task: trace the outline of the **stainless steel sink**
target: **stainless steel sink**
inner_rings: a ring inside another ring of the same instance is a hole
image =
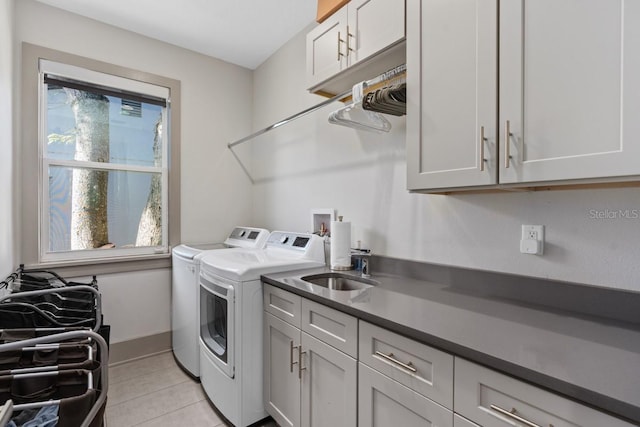
[[[355,276],[339,273],[321,273],[323,274],[318,274],[300,277],[302,280],[321,287],[336,291],[355,291],[369,288],[377,284],[375,280],[366,279]]]

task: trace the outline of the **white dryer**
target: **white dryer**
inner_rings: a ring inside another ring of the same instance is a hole
[[[183,244],[175,247],[172,251],[172,348],[176,359],[181,367],[187,372],[196,378],[200,376],[199,363],[199,318],[198,314],[199,302],[199,280],[200,258],[207,252],[237,247],[252,248],[264,248],[270,232],[264,229],[245,227],[235,227],[223,243],[192,245]]]
[[[265,248],[261,250],[239,248],[209,253],[202,257],[200,275],[200,375],[202,386],[212,403],[235,427],[245,427],[268,416],[264,408],[262,383],[263,379],[263,312],[261,275],[270,273],[325,266],[324,240],[317,235],[275,231],[270,235]]]

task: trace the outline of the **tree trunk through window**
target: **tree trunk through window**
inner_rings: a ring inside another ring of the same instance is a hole
[[[71,248],[71,250],[98,248],[109,243],[108,236],[107,205],[108,183],[108,171],[85,169],[73,169],[72,188]],[[73,89],[65,88],[74,112],[76,127],[76,141],[75,160],[98,162],[109,162],[109,101],[106,96]]]
[[[136,246],[158,246],[162,244],[162,229],[161,225],[162,215],[162,179],[161,174],[153,174],[151,180],[150,190],[146,206],[143,211],[140,219],[136,241]],[[153,148],[154,154],[154,166],[158,167],[162,167],[162,114],[156,122]]]

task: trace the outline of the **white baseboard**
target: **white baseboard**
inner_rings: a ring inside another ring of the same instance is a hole
[[[172,350],[171,349],[171,331],[167,331],[159,334],[148,336],[126,341],[110,344],[109,357],[109,365],[111,366],[136,359]]]

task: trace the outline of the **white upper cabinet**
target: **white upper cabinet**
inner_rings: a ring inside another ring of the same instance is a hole
[[[443,188],[476,185],[488,185],[497,183],[496,119],[497,111],[497,0],[407,0],[407,61],[408,99],[407,134],[408,186],[410,190]]]
[[[500,8],[500,119],[503,144],[501,151],[500,181],[504,183],[527,182],[636,175],[640,173],[640,121],[638,117],[640,104],[640,2],[619,0],[502,0]],[[510,136],[506,135],[508,122]]]
[[[409,190],[432,191],[496,187],[550,185],[637,179],[640,173],[640,121],[635,117],[640,109],[640,12],[640,1],[606,0],[501,0],[498,8],[496,0],[407,0],[408,119],[407,124],[408,182]]]
[[[311,91],[327,90],[335,92],[335,85],[329,84],[326,89],[322,84],[349,69],[355,70],[357,65],[367,63],[373,57],[404,40],[405,36],[405,0],[352,0],[308,33],[306,42],[307,84]],[[399,54],[395,52],[379,64],[374,65],[370,75],[361,79],[370,78],[404,62],[404,50]],[[348,86],[358,82],[354,80]]]
[[[346,6],[348,10],[348,25],[347,29],[348,39],[348,61],[350,66],[368,58],[389,46],[405,38],[405,13],[404,0],[352,0]]]
[[[308,86],[312,86],[327,79],[332,76],[338,73],[347,66],[347,48],[346,44],[347,36],[347,10],[346,6],[336,12],[307,34],[306,61]]]

